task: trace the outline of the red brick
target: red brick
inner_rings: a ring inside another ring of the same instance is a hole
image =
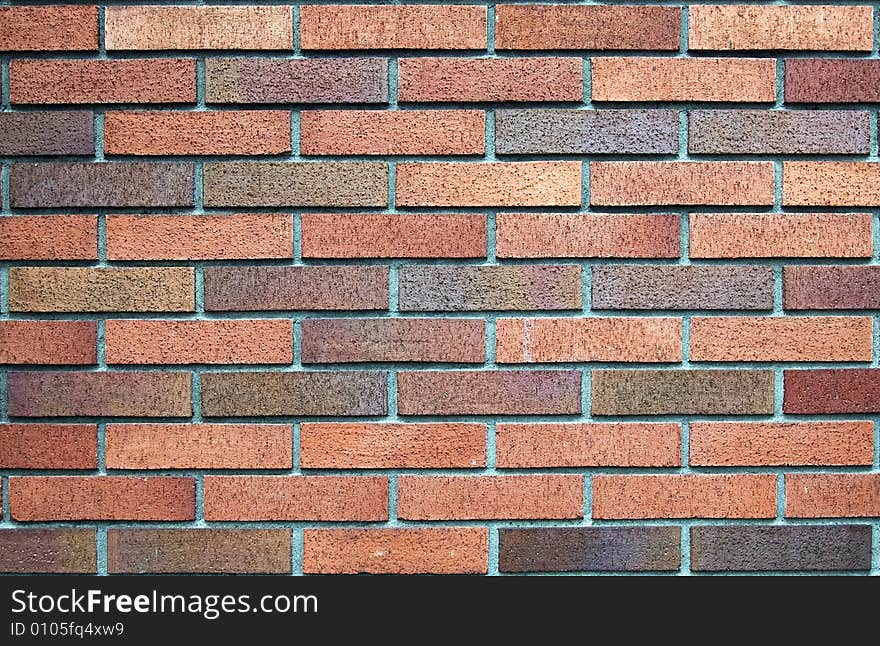
[[[97,324],[92,321],[8,321],[0,321],[0,364],[85,365],[96,364],[96,344]]]
[[[569,258],[595,257],[636,258],[677,258],[679,254],[679,217],[675,215],[598,214],[523,214],[497,214],[496,219],[496,252],[498,257],[529,258],[546,258],[550,257]]]
[[[399,59],[398,97],[400,101],[425,102],[580,101],[583,95],[582,59],[571,57],[488,58],[444,58],[415,57]]]
[[[880,101],[880,60],[830,58],[828,59],[786,59],[785,64],[785,102],[790,103],[840,103],[845,102],[864,103]]]
[[[104,153],[111,155],[119,154],[132,155],[265,155],[286,153],[291,151],[290,112],[281,110],[243,110],[239,111],[198,111],[194,112],[146,111],[107,112],[105,116]]]
[[[304,469],[474,468],[486,466],[486,428],[484,424],[461,423],[423,423],[419,424],[381,423],[302,423],[300,443],[301,465]]]
[[[543,423],[517,424],[501,423],[496,426],[496,463],[499,468],[609,467],[674,467],[680,465],[681,447],[681,429],[679,424],[667,423]]]
[[[302,253],[304,258],[482,258],[486,256],[486,216],[478,214],[322,214],[303,213],[302,218]]]
[[[579,475],[536,475],[528,476],[400,476],[398,482],[398,517],[409,520],[461,520],[581,518],[583,514],[583,477]]]
[[[789,206],[865,206],[880,205],[880,163],[873,162],[785,162],[783,168],[783,204]]]
[[[106,432],[106,464],[109,469],[286,469],[292,467],[292,430],[289,424],[108,424]]]
[[[445,5],[417,6],[412,5],[396,6],[383,5],[329,6],[306,5],[302,7],[300,16],[301,46],[303,50],[419,49],[428,50],[485,49],[487,43],[486,8],[481,6],[453,6]]]
[[[0,424],[0,468],[9,469],[97,469],[97,426],[93,424],[10,424]]]
[[[785,516],[791,518],[854,517],[880,517],[880,474],[789,474],[785,476],[786,505]]]
[[[784,308],[791,309],[880,309],[880,267],[872,266],[824,266],[792,266],[784,268]]]
[[[388,517],[388,485],[386,477],[323,476],[207,476],[204,483],[204,507],[206,520],[275,521],[385,521]]]
[[[195,482],[193,478],[167,477],[49,476],[45,477],[13,477],[9,479],[9,495],[12,518],[19,521],[126,520],[159,521],[193,520],[195,516]]]
[[[836,369],[786,370],[784,376],[784,404],[783,409],[785,413],[813,414],[836,413],[880,413],[880,369],[865,368],[863,369]]]
[[[586,362],[606,361],[625,362],[681,362],[681,320],[674,318],[567,318],[498,319],[496,324],[497,346],[496,360],[501,363]]]
[[[484,153],[485,120],[483,111],[463,110],[403,110],[389,111],[329,110],[325,111],[302,111],[300,119],[301,153],[307,155],[459,155],[480,154]]]
[[[0,251],[0,260],[84,260],[97,259],[97,217],[87,215],[49,215],[47,216],[5,216],[0,219],[0,237],[3,241]]]
[[[305,529],[303,535],[303,572],[309,574],[353,574],[357,573],[388,574],[486,574],[488,567],[488,529],[483,527],[443,528],[342,529]]]
[[[873,458],[873,441],[874,423],[869,421],[836,421],[830,422],[778,423],[766,422],[691,422],[689,464],[697,466],[772,466],[795,465],[870,465]]]
[[[13,51],[98,51],[98,8],[94,6],[15,6],[13,7],[0,7],[0,50]]]
[[[196,76],[195,61],[191,59],[125,59],[103,60],[15,60],[10,63],[10,97],[12,103],[34,104],[139,103],[193,103],[196,99]]]
[[[244,320],[137,320],[111,319],[106,322],[106,361],[111,364],[249,364],[292,363],[293,325],[290,319]]]
[[[776,475],[668,475],[646,476],[593,476],[593,518],[600,519],[697,518],[773,518],[776,513]]]

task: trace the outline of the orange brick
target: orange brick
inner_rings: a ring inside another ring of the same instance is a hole
[[[448,476],[441,477],[417,476],[400,476],[398,482],[398,515],[401,519],[418,520],[518,519],[582,518],[583,514],[583,477],[579,475],[537,475],[533,476]]]
[[[872,357],[872,317],[742,317],[693,317],[691,325],[691,359],[695,361],[870,361]]]
[[[107,50],[128,50],[241,49],[293,49],[292,8],[288,6],[140,6],[136,7],[107,7],[105,14],[105,37]]]
[[[195,482],[194,478],[176,477],[49,476],[45,477],[13,477],[9,479],[9,493],[12,518],[19,521],[126,520],[159,521],[172,521],[193,520],[195,516]]]
[[[91,424],[10,424],[0,424],[0,468],[9,469],[97,469],[97,425]]]
[[[104,152],[108,154],[147,155],[262,155],[288,153],[291,149],[290,112],[281,110],[245,110],[241,111],[197,111],[193,112],[143,111],[107,112],[105,116]]]
[[[681,447],[681,425],[669,423],[575,423],[553,424],[513,424],[501,423],[496,427],[496,465],[501,468],[607,467],[672,467],[680,465]]]
[[[204,507],[206,520],[277,521],[291,520],[334,521],[383,521],[388,519],[388,485],[386,477],[323,476],[207,476],[204,483]]]
[[[281,319],[253,320],[135,320],[111,319],[106,322],[106,361],[111,364],[239,364],[292,363],[293,328],[291,320]]]
[[[96,346],[97,324],[92,321],[6,321],[0,321],[0,364],[84,365],[96,364]]]
[[[843,517],[880,517],[880,474],[787,474],[785,478],[786,504],[785,517],[798,518]]]
[[[590,204],[619,206],[638,205],[769,205],[773,203],[774,173],[773,162],[592,162],[590,173]]]
[[[551,162],[462,163],[402,163],[397,166],[396,202],[398,206],[576,206],[581,204],[581,162],[555,161]]]
[[[731,58],[670,58],[634,57],[628,58],[598,57],[592,59],[592,100],[597,101],[686,101],[773,102],[775,98],[775,61],[771,59]]]
[[[873,421],[835,421],[831,422],[780,423],[714,422],[691,422],[690,427],[690,443],[689,460],[691,465],[706,466],[858,465],[870,465],[873,457]]]
[[[697,258],[828,257],[870,257],[872,253],[872,214],[836,214],[828,213],[806,214],[787,213],[773,214],[707,214],[695,213],[690,215],[690,256]]]
[[[445,58],[413,57],[400,59],[398,65],[398,96],[400,101],[422,102],[523,101],[580,101],[583,95],[583,67],[581,58],[565,57],[491,58]]]
[[[785,162],[783,168],[783,204],[793,206],[867,206],[880,205],[880,163],[872,162]]]
[[[719,6],[693,5],[689,13],[689,50],[810,50],[871,51],[873,43],[873,20],[871,6],[762,6],[728,5]]]
[[[109,424],[106,431],[106,464],[109,469],[286,469],[292,467],[292,427],[286,424]]]
[[[679,220],[678,215],[596,214],[497,214],[496,219],[496,252],[499,257],[530,258],[558,257],[563,258],[591,257],[662,258],[677,258],[679,254]]]
[[[676,318],[567,318],[536,318],[498,319],[496,324],[497,346],[496,358],[499,363],[582,362],[606,361],[629,362],[681,362],[681,320]]]
[[[773,518],[776,513],[776,475],[658,475],[654,476],[594,476],[593,481],[593,519],[694,518]]]
[[[479,214],[321,214],[303,213],[302,218],[302,255],[306,258],[482,258],[486,256],[486,216]]]
[[[307,155],[456,155],[479,154],[484,153],[485,120],[483,111],[465,110],[399,110],[391,111],[369,110],[329,110],[325,111],[302,111],[301,116],[301,153]]]
[[[3,241],[0,251],[0,260],[84,260],[97,259],[97,220],[95,216],[81,215],[51,215],[47,216],[5,216],[0,219],[0,237]]]
[[[107,218],[107,253],[110,260],[170,260],[291,258],[293,250],[292,217],[288,214],[241,214],[237,215],[112,215]]]
[[[53,50],[78,51],[98,51],[98,8],[94,6],[15,6],[13,7],[0,7],[0,50],[11,51],[48,51]]]
[[[458,468],[482,467],[486,465],[486,428],[483,424],[453,423],[422,424],[374,423],[302,423],[300,446],[302,468],[310,469]]]
[[[329,6],[306,5],[302,7],[300,16],[301,46],[304,50],[420,49],[426,50],[485,49],[487,41],[486,7],[437,5],[425,6],[366,6],[362,5],[348,6],[337,5]]]
[[[303,572],[311,574],[348,574],[361,573],[384,574],[486,574],[488,567],[488,529],[483,527],[462,528],[419,528],[312,530],[307,528],[303,534]]]

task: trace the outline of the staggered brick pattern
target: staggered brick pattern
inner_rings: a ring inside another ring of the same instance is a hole
[[[68,573],[619,573],[880,572],[880,158],[878,154],[880,4],[829,0],[825,4],[531,3],[306,4],[26,5],[5,0],[0,7],[0,188],[0,571]]]

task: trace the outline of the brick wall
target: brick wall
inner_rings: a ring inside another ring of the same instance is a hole
[[[186,6],[8,5],[0,7],[2,204],[0,219],[0,570],[8,572],[628,572],[845,571],[880,574],[880,160],[878,154],[880,4],[774,5],[481,4]]]

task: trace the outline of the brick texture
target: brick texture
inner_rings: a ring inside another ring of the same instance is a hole
[[[98,8],[93,6],[16,6],[0,8],[0,49],[11,51],[98,51]]]
[[[97,426],[92,424],[0,424],[0,468],[11,469],[95,469],[97,465]]]
[[[880,270],[874,267],[850,266],[795,266],[784,268],[784,305],[786,309],[873,309],[880,308]]]
[[[98,251],[97,219],[93,216],[53,215],[51,216],[9,216],[0,218],[0,234],[5,242],[0,249],[0,260],[96,260]]]

